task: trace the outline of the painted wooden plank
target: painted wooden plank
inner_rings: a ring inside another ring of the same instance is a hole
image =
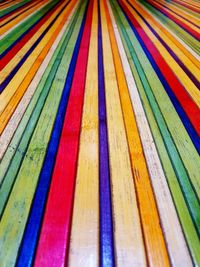
[[[198,185],[196,188],[196,192],[193,193],[193,189],[191,185],[190,180],[194,179],[198,177],[198,173],[194,174],[189,177],[187,173],[191,170],[187,164],[191,164],[193,161],[198,163],[198,157],[197,153],[193,148],[193,146],[188,147],[188,153],[191,153],[189,159],[184,159],[185,154],[185,145],[181,147],[181,143],[184,140],[188,140],[186,143],[190,141],[187,136],[182,137],[182,139],[178,142],[176,142],[181,132],[177,133],[173,131],[176,129],[176,125],[171,124],[170,122],[173,118],[173,115],[171,116],[169,121],[167,115],[168,114],[164,115],[165,111],[164,106],[166,105],[162,101],[163,94],[159,99],[157,103],[161,103],[160,108],[164,116],[167,125],[168,125],[169,129],[165,128],[165,133],[163,132],[165,123],[164,121],[159,123],[162,135],[168,148],[168,151],[170,151],[170,156],[176,169],[181,185],[185,180],[185,186],[182,185],[182,190],[189,190],[185,195],[186,199],[191,193],[192,199],[188,200],[188,205],[192,207],[191,212],[193,213],[194,217],[193,217],[198,226],[199,223],[199,206],[198,201],[195,196],[195,193],[199,194],[198,193]],[[141,63],[143,60],[143,65],[144,71],[146,68],[146,75],[152,71],[150,66],[147,71],[146,67],[147,63],[146,58],[142,59],[142,52],[138,53]],[[180,154],[183,161],[188,169],[185,170],[179,155],[176,150],[173,144],[174,140],[175,141],[177,148],[182,149]],[[155,104],[152,104],[152,108],[158,121],[159,121],[158,117],[160,112],[159,109],[154,110]],[[151,83],[151,78],[153,74],[149,75],[149,82],[153,90],[156,83]],[[171,138],[168,133],[168,129],[172,133],[173,139],[171,143],[168,143]],[[196,156],[196,160],[192,161],[190,160],[193,154]],[[149,88],[149,84],[145,84],[145,89]],[[166,111],[169,113],[169,106]],[[155,94],[156,98],[159,95]],[[157,82],[157,88],[159,85]],[[196,204],[193,206],[194,202]],[[173,149],[173,152],[170,150]],[[199,229],[199,227],[196,228]],[[151,99],[150,95],[149,96]]]
[[[2,39],[12,31],[23,23],[32,17],[45,6],[49,3],[47,2],[45,3],[44,1],[44,4],[39,7],[41,8],[36,9],[38,10],[32,11],[33,12],[29,15],[28,15],[23,19],[19,22],[13,25],[13,26],[9,24],[10,27],[6,31],[4,34],[1,34],[0,39],[0,40]]]
[[[5,25],[4,24],[10,23],[8,22],[11,21],[11,20],[16,18],[25,12],[29,9],[30,9],[36,5],[37,5],[40,0],[36,0],[34,3],[30,3],[26,6],[20,10],[15,11],[17,12],[12,12],[1,18],[0,19],[0,25],[1,27]]]
[[[106,266],[107,267],[115,266],[114,228],[113,223],[112,201],[111,186],[111,174],[109,156],[108,133],[107,116],[106,107],[105,84],[103,58],[102,33],[101,19],[100,8],[100,3],[98,0],[98,77],[99,93],[98,97],[99,113],[99,175],[100,183],[99,181],[100,191],[99,197],[100,215],[100,230],[99,228],[100,236],[100,266],[102,267]]]
[[[187,21],[182,22],[184,21],[180,18],[176,18],[178,17],[173,14],[172,14],[168,11],[167,11],[161,6],[155,2],[150,0],[148,0],[148,2],[163,14],[169,18],[182,28],[192,36],[197,42],[200,36],[199,33],[199,29],[191,24],[187,23]]]
[[[35,48],[37,46],[38,42],[40,42],[46,33],[55,23],[55,22],[59,15],[61,15],[64,7],[68,5],[69,1],[65,1],[61,6],[57,8],[57,9],[43,24],[41,23],[42,26],[38,29],[39,23],[37,26],[37,31],[33,36],[29,36],[33,38],[30,38],[26,44],[22,38],[21,42],[17,43],[17,51],[16,51],[9,56],[7,55],[3,59],[1,67],[2,71],[1,84],[1,92],[2,92],[14,76],[19,69],[30,54]],[[29,37],[28,33],[25,37],[25,38]]]
[[[24,6],[22,5],[27,5],[25,4],[31,1],[29,0],[26,0],[22,1],[18,2],[20,3],[16,3],[16,5],[12,5],[4,10],[1,10],[0,13],[0,18],[11,12],[20,8]]]
[[[165,7],[170,10],[174,13],[178,15],[183,18],[184,18],[188,21],[192,23],[198,27],[200,26],[199,20],[194,16],[193,16],[188,13],[184,11],[185,10],[177,7],[172,3],[168,3],[167,5],[165,4],[161,1],[156,1]]]
[[[194,51],[189,47],[180,39],[176,36],[174,34],[171,30],[167,28],[164,24],[160,23],[158,19],[154,16],[143,6],[139,3],[135,2],[135,8],[137,8],[137,10],[144,14],[145,19],[151,24],[153,23],[154,27],[160,35],[162,35],[163,40],[164,40],[168,43],[170,43],[170,47],[173,47],[173,51],[174,50],[178,48],[176,55],[177,54],[178,57],[180,52],[180,59],[188,66],[184,58],[184,56],[191,62],[196,66],[194,68],[198,67],[198,69],[200,68],[200,64],[198,59],[198,55],[194,54]],[[182,54],[184,54],[183,58],[182,55]],[[187,62],[190,64],[192,63]]]
[[[98,21],[97,0],[94,1],[92,20],[92,24],[87,69],[85,89],[83,113],[82,118],[79,151],[78,163],[76,179],[74,201],[72,223],[71,230],[68,265],[76,267],[99,266],[99,164],[98,135],[98,68],[97,59],[98,61],[97,52],[97,27]]]
[[[191,17],[189,20],[187,15],[183,16],[183,13],[181,13],[176,9],[175,11],[173,7],[169,8],[169,4],[168,6],[164,5],[159,1],[155,1],[156,5],[162,10],[168,12],[166,13],[172,16],[172,17],[177,19],[177,20],[182,22],[186,25],[187,25],[193,29],[198,33],[200,33],[199,26],[194,23],[193,24],[193,20]]]
[[[172,103],[170,102],[167,96],[164,102],[162,99],[165,92],[163,90],[160,82],[157,75],[159,75],[159,71],[156,67],[156,73],[153,73],[151,64],[146,59],[146,55],[140,46],[135,46],[136,50],[139,49],[137,53],[138,57],[140,58],[140,62],[143,62],[143,67],[147,76],[149,76],[149,82],[151,87],[153,91],[156,91],[155,96],[165,119],[169,129],[173,136],[175,142],[180,153],[180,154],[191,180],[195,185],[196,190],[196,194],[199,195],[199,180],[198,182],[199,165],[197,169],[195,164],[199,164],[199,156],[193,145],[182,124],[184,124],[185,116],[183,121],[181,122],[173,108],[169,108],[169,106],[176,103],[171,95],[169,94],[167,84],[163,83]],[[138,42],[132,34],[130,29],[127,29],[131,37],[132,35],[134,39],[137,44]],[[170,109],[173,115],[170,117],[170,121],[168,118]],[[197,146],[199,146],[199,136],[197,142]],[[133,26],[132,29],[136,35],[137,34],[134,30]],[[176,122],[172,123],[175,118]],[[151,72],[151,75],[148,74]],[[181,144],[184,142],[184,145]],[[162,81],[161,77],[159,77]],[[160,88],[158,91],[158,87]],[[188,124],[186,128],[187,130]],[[192,168],[191,163],[193,166]],[[131,25],[133,24],[128,24]],[[178,128],[178,133],[177,131]]]
[[[199,82],[199,76],[198,74],[200,70],[200,66],[199,61],[198,61],[185,49],[183,45],[182,45],[161,25],[155,20],[153,16],[149,15],[151,14],[144,11],[146,10],[140,5],[138,5],[135,1],[134,3],[134,7],[148,24],[152,26],[152,27],[162,39],[168,46],[176,55],[179,59],[181,63],[184,63],[185,67],[186,67],[190,70],[190,74],[194,75]]]

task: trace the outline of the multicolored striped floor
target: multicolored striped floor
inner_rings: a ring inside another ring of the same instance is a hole
[[[33,0],[0,0],[0,177],[0,267],[68,267],[113,267],[169,266],[180,267],[200,266],[200,83],[200,0]]]

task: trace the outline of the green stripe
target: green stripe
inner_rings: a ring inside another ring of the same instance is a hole
[[[200,262],[200,257],[198,251],[200,249],[199,240],[190,216],[180,188],[179,183],[176,178],[177,170],[180,172],[180,165],[176,166],[172,160],[174,160],[174,147],[167,147],[168,144],[173,142],[168,134],[166,136],[167,129],[159,109],[157,103],[162,103],[163,106],[166,101],[168,109],[166,111],[171,113],[171,109],[167,100],[167,98],[163,100],[155,101],[151,91],[152,89],[149,85],[150,80],[158,79],[153,74],[152,68],[150,68],[148,60],[144,55],[142,50],[128,24],[124,16],[117,5],[114,6],[113,2],[111,1],[116,19],[119,26],[120,33],[127,55],[131,67],[145,110],[151,129],[153,133],[156,145],[166,174],[170,189],[172,193],[175,204],[178,211],[185,234],[187,238],[187,241],[190,246],[192,254],[196,262]],[[163,88],[160,87],[160,82],[155,80],[154,88],[156,88],[162,92],[162,99],[164,96]],[[195,212],[197,218],[199,221],[199,213]],[[141,62],[137,59],[139,55]],[[179,154],[175,151],[177,158]],[[142,66],[146,72],[144,73]],[[159,91],[154,93],[159,94]],[[146,80],[148,76],[149,81]],[[167,150],[170,151],[168,155]],[[172,117],[168,114],[170,118]],[[118,15],[116,12],[117,9]]]

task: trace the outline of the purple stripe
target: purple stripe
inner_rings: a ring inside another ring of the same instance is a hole
[[[100,159],[99,166],[100,188],[100,267],[110,267],[115,266],[114,259],[114,252],[113,231],[112,212],[111,195],[110,174],[109,163],[108,140],[107,131],[106,108],[105,91],[104,76],[103,61],[102,40],[101,23],[100,10],[100,6],[98,1],[98,62],[98,79],[99,91],[98,95],[99,101],[99,161]]]

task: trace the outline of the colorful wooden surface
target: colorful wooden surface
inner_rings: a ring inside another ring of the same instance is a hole
[[[58,267],[69,266],[78,267],[171,266],[178,267],[200,266],[200,45],[200,2],[196,0],[59,0],[0,0],[0,267],[49,266]]]

